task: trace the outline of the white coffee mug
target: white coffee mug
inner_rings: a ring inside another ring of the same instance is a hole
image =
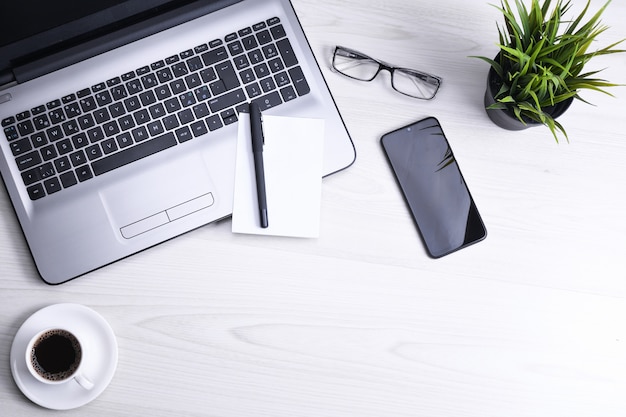
[[[82,373],[82,366],[85,356],[84,344],[70,331],[60,328],[49,328],[38,333],[29,341],[25,356],[26,364],[31,375],[39,381],[48,384],[63,384],[74,380],[82,387],[87,390],[93,389],[94,383]]]

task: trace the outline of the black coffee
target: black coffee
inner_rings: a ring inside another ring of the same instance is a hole
[[[32,365],[36,372],[42,377],[50,381],[62,381],[72,376],[77,369],[80,363],[82,355],[80,344],[74,335],[64,330],[57,329],[48,331],[41,335],[33,345],[30,356]]]

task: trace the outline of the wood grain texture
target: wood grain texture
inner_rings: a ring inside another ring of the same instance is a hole
[[[22,322],[37,309],[52,303],[75,302],[90,306],[109,320],[119,342],[119,368],[109,388],[95,401],[64,416],[354,417],[622,417],[626,408],[626,196],[625,88],[614,88],[615,98],[594,94],[584,96],[598,106],[575,103],[562,119],[572,142],[556,144],[546,128],[510,133],[490,123],[482,105],[487,66],[469,55],[494,55],[498,12],[484,1],[346,0],[292,0],[356,145],[358,161],[349,169],[324,180],[320,239],[310,240],[232,235],[229,221],[212,224],[59,287],[47,287],[39,280],[5,191],[0,193],[0,411],[1,416],[50,415],[20,394],[9,373],[9,353],[12,339]],[[428,259],[378,142],[383,133],[428,116],[439,118],[490,233],[484,242],[439,260]],[[406,98],[391,91],[385,75],[366,85],[330,72],[330,54],[338,43],[400,66],[413,67],[442,76],[444,83],[439,95],[428,103]],[[626,37],[626,2],[613,1],[604,20],[612,28],[600,38],[606,44]],[[625,55],[599,59],[597,65],[612,82],[626,83]],[[592,0],[592,9],[604,3]],[[585,2],[574,0],[575,9]]]

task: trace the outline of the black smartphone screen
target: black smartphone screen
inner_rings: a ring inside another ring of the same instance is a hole
[[[487,232],[462,175],[453,153],[437,119],[431,117],[383,135],[381,142],[429,253],[432,257],[437,258],[484,239]]]

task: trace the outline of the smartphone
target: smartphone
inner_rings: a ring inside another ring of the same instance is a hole
[[[432,258],[438,258],[482,240],[486,237],[487,231],[464,179],[449,144],[437,119],[430,117],[386,134],[381,139],[382,145],[429,254]]]

